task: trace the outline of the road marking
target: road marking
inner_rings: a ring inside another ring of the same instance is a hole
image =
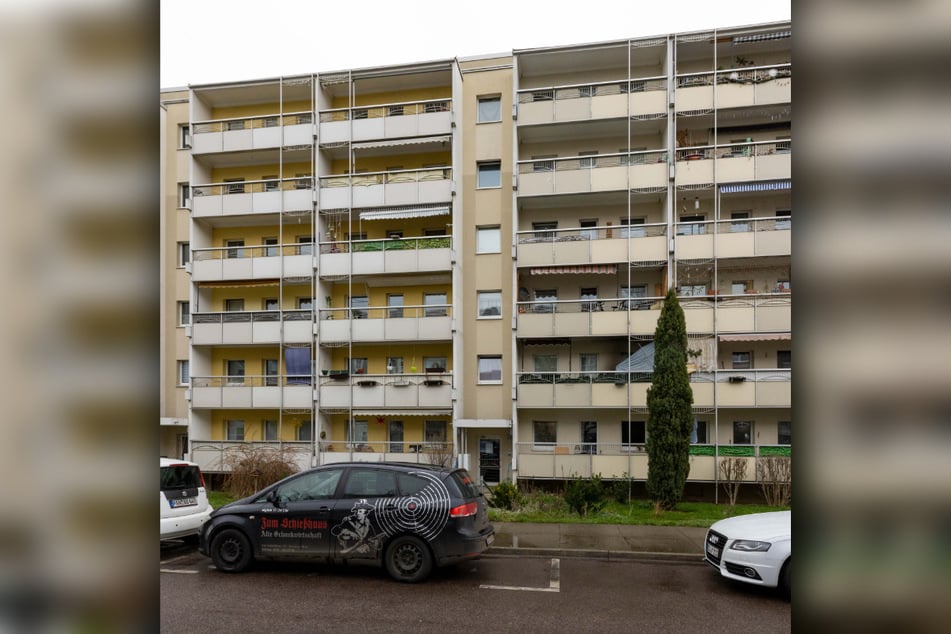
[[[165,565],[184,559],[191,557],[191,555],[187,554],[183,555],[181,555],[164,561],[160,561],[160,565]]]
[[[484,584],[479,586],[482,589],[512,590],[519,591],[552,592],[560,593],[560,560],[556,558],[551,560],[551,570],[549,587],[545,588],[535,587],[511,586],[493,585]]]
[[[193,570],[182,570],[166,569],[162,568],[164,569],[160,569],[160,572],[166,573],[187,574],[198,574],[199,571]]]

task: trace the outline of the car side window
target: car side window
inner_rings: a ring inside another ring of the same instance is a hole
[[[389,497],[397,495],[396,479],[393,471],[363,468],[351,468],[344,490],[343,498],[352,498]]]
[[[431,481],[416,475],[408,473],[400,473],[399,478],[400,492],[405,496],[417,494],[425,488]]]
[[[333,497],[343,471],[342,469],[330,469],[307,473],[278,487],[276,491],[278,498],[287,501],[292,501],[318,499],[328,499]]]

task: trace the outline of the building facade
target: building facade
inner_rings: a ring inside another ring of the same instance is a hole
[[[687,321],[695,419],[690,481],[716,483],[719,458],[791,454],[791,25],[774,24],[514,52],[510,54],[163,90],[163,328],[161,453],[197,460],[208,473],[228,471],[231,458],[250,447],[284,451],[302,468],[344,460],[457,461],[487,485],[508,479],[564,479],[575,475],[643,479],[647,476],[646,425],[654,329],[667,288],[676,287]]]

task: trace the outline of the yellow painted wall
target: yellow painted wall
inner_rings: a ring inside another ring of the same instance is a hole
[[[451,152],[434,152],[381,157],[363,157],[356,160],[355,165],[355,170],[365,170],[369,172],[383,172],[392,167],[402,166],[398,169],[422,169],[425,165],[443,164],[447,167],[451,165]],[[349,170],[349,162],[345,158],[331,162],[331,175],[347,174]]]
[[[399,420],[403,421],[404,439],[404,444],[424,442],[425,420],[444,420],[447,424],[447,441],[451,441],[452,435],[448,417],[435,416],[431,417],[392,417],[386,416],[381,424],[376,417],[356,417],[356,420],[366,420],[368,424],[368,443],[388,441],[389,420]],[[347,449],[345,445],[347,434],[347,420],[345,416],[335,416],[332,420],[326,441],[339,443],[333,447],[332,451],[343,451]]]
[[[244,240],[246,247],[259,246],[264,244],[264,238],[275,237],[280,237],[279,228],[275,226],[263,227],[225,227],[215,229],[212,240],[212,246],[219,247],[224,247],[227,240]],[[311,236],[311,229],[308,223],[284,225],[283,243],[288,244],[295,243],[298,236],[307,237]]]
[[[400,103],[438,99],[451,99],[451,85],[412,89],[397,91],[367,94],[357,94],[355,106],[364,106],[381,104]],[[347,95],[335,97],[332,102],[332,108],[347,108],[350,104]]]
[[[365,233],[367,239],[380,239],[389,237],[389,231],[402,231],[405,238],[422,237],[425,230],[440,230],[446,235],[451,235],[451,216],[447,215],[426,218],[384,221],[371,221],[361,222],[355,213],[351,225],[348,229],[346,221],[328,226],[326,238],[322,236],[320,240],[345,240],[348,234]]]
[[[226,360],[243,360],[245,364],[245,377],[264,376],[263,359],[279,359],[279,349],[275,346],[271,348],[227,348],[215,349],[212,354],[212,371],[223,377],[227,372]],[[284,373],[283,362],[278,367],[279,373]]]
[[[244,420],[246,441],[264,441],[264,420],[278,420],[278,436],[280,440],[291,441],[295,440],[297,427],[308,419],[307,416],[297,415],[286,415],[281,419],[277,410],[224,410],[212,412],[211,435],[211,440],[226,440],[226,429],[225,420]]]
[[[453,371],[452,349],[450,343],[429,345],[421,344],[388,345],[384,347],[367,345],[363,346],[353,345],[352,355],[348,355],[347,348],[334,349],[329,369],[347,369],[347,357],[368,359],[368,374],[385,374],[387,357],[404,357],[404,372],[411,373],[414,365],[419,373],[423,372],[423,357],[447,357],[447,371]]]
[[[272,102],[238,106],[232,106],[213,108],[211,119],[225,119],[271,115],[277,114],[282,111],[277,99],[277,90],[275,87],[275,100]],[[298,112],[311,110],[310,101],[296,101],[294,102],[285,102],[282,112]]]
[[[313,175],[309,163],[302,162],[298,163],[284,163],[282,176],[280,166],[276,163],[265,165],[239,166],[216,168],[212,170],[211,182],[216,183],[222,182],[226,179],[237,178],[242,178],[248,181],[262,180],[265,176],[292,177],[302,174]]]
[[[352,287],[352,295],[358,296],[367,295],[370,307],[386,307],[388,294],[404,294],[404,306],[418,306],[423,305],[424,294],[429,293],[444,292],[447,296],[447,303],[451,303],[452,293],[450,284],[415,286],[398,286],[376,287],[371,288],[359,285],[355,282]],[[343,285],[337,285],[331,295],[332,307],[341,308],[348,306],[347,298],[348,292],[347,287]]]

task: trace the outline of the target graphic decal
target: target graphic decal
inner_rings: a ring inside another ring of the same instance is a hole
[[[427,540],[432,540],[442,531],[448,520],[451,500],[448,489],[440,480],[430,474],[422,472],[412,472],[412,475],[429,481],[424,487],[412,495],[400,498],[393,509],[389,504],[377,506],[378,513],[377,520],[382,531],[388,535],[405,532],[412,532]]]

